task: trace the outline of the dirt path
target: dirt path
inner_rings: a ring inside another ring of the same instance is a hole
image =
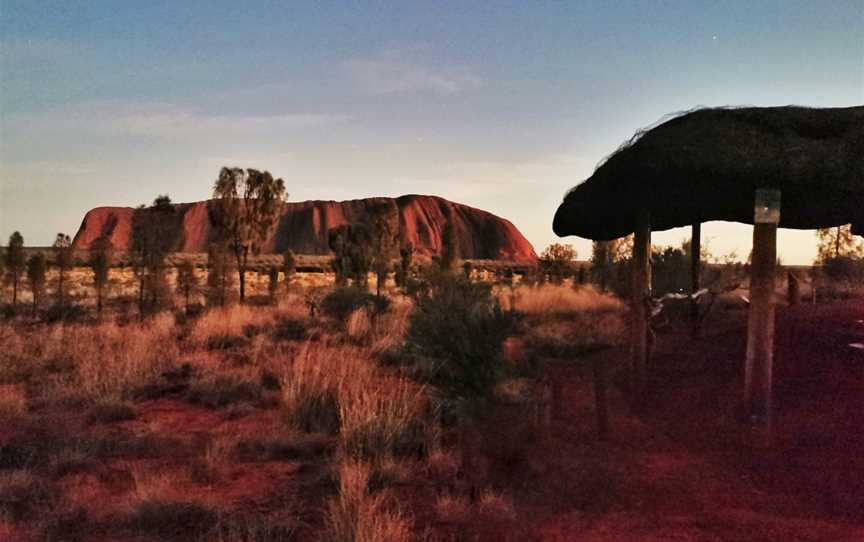
[[[549,438],[533,459],[520,508],[532,519],[528,530],[533,538],[544,540],[691,540],[695,541],[864,540],[864,439],[860,430],[864,421],[864,353],[848,346],[852,342],[864,342],[864,307],[859,302],[785,308],[778,310],[776,369],[776,429],[773,447],[766,450],[754,445],[755,439],[735,419],[734,411],[741,386],[739,375],[744,354],[745,312],[730,313],[702,340],[694,341],[683,332],[659,335],[654,360],[654,393],[643,416],[632,415],[620,394],[612,394],[613,435],[606,443],[598,441],[592,430],[589,386],[581,371],[573,365],[553,367],[554,375],[563,385],[561,418],[555,421]],[[608,357],[609,364],[622,360],[623,351],[608,351],[597,355]]]

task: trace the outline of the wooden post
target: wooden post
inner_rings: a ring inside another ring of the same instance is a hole
[[[748,421],[766,426],[770,431],[771,419],[773,350],[775,311],[774,295],[775,289],[776,244],[777,224],[779,220],[779,192],[776,192],[777,221],[760,220],[760,191],[757,192],[756,218],[754,228],[750,286],[750,307],[749,311],[745,375],[745,403]],[[764,212],[767,206],[761,206]]]
[[[650,215],[647,210],[642,210],[637,213],[632,260],[631,329],[632,333],[631,346],[631,365],[633,388],[637,402],[641,400],[645,389],[649,358],[649,322],[650,316],[648,303],[651,293],[651,275],[650,258],[651,234]]]
[[[695,222],[692,226],[690,253],[691,251],[691,294],[694,295],[700,290],[701,254],[701,223]],[[690,319],[693,326],[693,332],[694,336],[698,336],[699,332],[699,310],[698,299],[691,299],[690,315]]]

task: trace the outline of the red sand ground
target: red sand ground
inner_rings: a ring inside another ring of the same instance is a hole
[[[594,433],[590,382],[584,369],[592,358],[550,364],[551,377],[562,383],[561,407],[546,436],[533,443],[524,428],[530,417],[524,410],[502,408],[484,428],[486,483],[515,500],[517,521],[492,523],[473,513],[470,525],[442,525],[432,506],[441,493],[465,491],[465,484],[430,472],[397,489],[421,528],[431,527],[429,540],[670,541],[864,541],[864,438],[860,430],[864,421],[864,352],[848,347],[850,342],[864,342],[864,305],[861,301],[778,309],[776,371],[776,415],[774,446],[768,449],[756,446],[757,439],[735,420],[734,411],[740,393],[746,313],[738,310],[720,315],[701,340],[692,340],[684,330],[658,335],[653,367],[654,392],[643,414],[633,416],[620,393],[610,393],[613,434],[603,443]],[[330,490],[322,457],[291,461],[217,462],[211,482],[191,475],[203,449],[221,435],[267,435],[282,424],[277,410],[259,410],[238,419],[171,397],[140,403],[137,420],[90,428],[91,432],[115,431],[122,436],[150,434],[179,440],[178,452],[155,458],[121,458],[84,472],[71,473],[59,481],[72,501],[85,507],[95,520],[107,519],[127,508],[137,473],[162,473],[171,480],[169,494],[236,513],[287,510],[307,525],[300,539],[314,539],[320,531],[321,509]],[[23,533],[0,521],[0,540],[28,540]],[[624,349],[596,353],[611,365],[627,360]],[[120,532],[92,532],[89,541],[117,540]]]
[[[554,423],[548,443],[537,449],[527,476],[534,476],[518,504],[523,517],[530,520],[522,539],[600,541],[691,541],[864,540],[864,437],[860,431],[864,420],[864,352],[848,347],[850,342],[864,342],[864,304],[860,301],[778,308],[775,371],[776,421],[772,448],[760,448],[752,434],[735,421],[734,410],[740,392],[745,343],[746,312],[730,312],[699,341],[682,332],[659,335],[654,356],[654,393],[643,416],[632,416],[620,396],[612,395],[613,434],[607,442],[599,443],[592,430],[586,381],[574,365],[554,368],[555,376],[563,382],[563,413]],[[625,360],[622,350],[599,353],[613,363]]]

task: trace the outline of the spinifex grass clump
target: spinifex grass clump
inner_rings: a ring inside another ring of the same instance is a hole
[[[492,294],[490,284],[473,282],[463,276],[449,273],[433,273],[427,280],[427,285],[416,293],[416,307],[410,318],[406,341],[408,348],[424,362],[428,378],[434,385],[453,398],[472,399],[488,395],[503,371],[502,344],[512,329],[513,319],[502,310],[498,301]]]
[[[371,468],[366,464],[348,461],[339,466],[339,494],[329,504],[326,520],[328,540],[339,542],[367,541],[372,542],[403,542],[411,539],[411,521],[398,510],[385,493],[370,493],[370,484]]]
[[[425,390],[413,383],[385,373],[376,368],[370,352],[362,348],[306,343],[282,378],[282,395],[286,421],[294,428],[309,432],[338,433],[341,447],[349,456],[362,457],[404,453],[423,445],[425,427],[422,418],[427,404]]]

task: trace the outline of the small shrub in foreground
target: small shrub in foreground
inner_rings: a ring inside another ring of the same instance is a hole
[[[27,410],[27,400],[23,393],[17,387],[0,385],[0,421],[17,418],[23,416]]]
[[[124,527],[137,535],[148,535],[170,540],[190,540],[209,532],[218,517],[214,511],[194,503],[157,500],[142,500],[131,510],[124,523]]]
[[[4,516],[14,521],[19,521],[31,518],[41,509],[49,507],[56,498],[55,492],[45,481],[35,476],[27,470],[13,470],[0,473],[0,517]]]
[[[262,388],[258,383],[245,380],[228,375],[219,375],[206,378],[191,385],[187,394],[188,400],[195,404],[200,404],[212,408],[221,408],[239,402],[256,402],[262,398]]]
[[[434,384],[451,397],[463,399],[472,399],[486,396],[493,387],[503,371],[502,343],[512,330],[512,318],[503,312],[497,300],[491,295],[491,285],[470,281],[461,276],[450,274],[439,274],[430,277],[428,288],[417,296],[416,306],[411,318],[405,342],[412,351],[431,361],[432,372],[429,376]]]
[[[299,533],[301,525],[298,518],[293,515],[285,514],[281,517],[263,517],[251,514],[247,516],[232,517],[234,516],[221,517],[217,524],[205,539],[209,542],[291,542],[300,540]]]
[[[118,401],[101,401],[92,406],[89,410],[87,417],[88,423],[109,423],[132,420],[136,418],[136,413],[133,407],[126,403]]]
[[[335,289],[321,301],[321,310],[327,315],[341,322],[345,322],[352,313],[361,309],[367,308],[374,314],[378,314],[386,311],[389,306],[389,299],[377,296],[362,288],[351,286],[353,287],[344,287]]]

